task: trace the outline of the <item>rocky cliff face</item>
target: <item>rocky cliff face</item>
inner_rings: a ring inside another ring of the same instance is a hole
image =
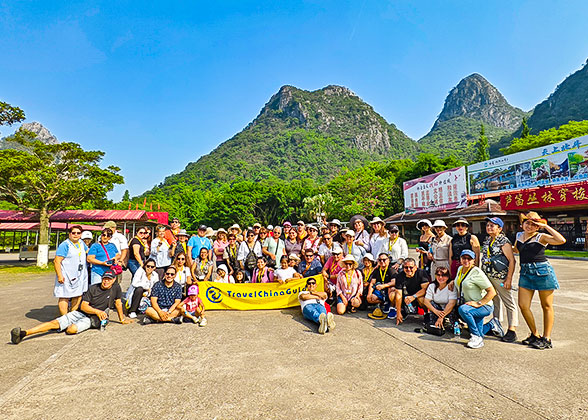
[[[475,73],[461,80],[448,94],[442,111],[428,134],[419,140],[419,144],[426,150],[439,153],[443,155],[454,154],[467,159],[473,151],[472,147],[479,137],[480,125],[484,124],[490,144],[496,143],[502,138],[510,134],[520,126],[522,119],[526,114],[518,108],[511,106],[500,92],[481,75]]]
[[[60,141],[45,127],[41,123],[37,122],[23,123],[19,129],[20,130],[26,130],[31,132],[35,134],[37,139],[41,141],[46,144],[56,144]],[[20,149],[21,147],[17,143],[10,141],[10,135],[1,139],[0,140],[0,149],[15,148]]]
[[[201,183],[206,185],[219,182],[229,182],[238,178],[259,180],[274,176],[285,180],[309,178],[325,182],[337,175],[340,171],[356,168],[370,162],[415,156],[419,149],[418,144],[374,111],[372,107],[347,88],[333,85],[314,91],[306,91],[287,85],[280,88],[262,108],[258,116],[239,133],[221,144],[209,154],[201,157],[195,162],[188,164],[183,172],[168,177],[160,187],[164,187],[182,182],[190,184]]]
[[[527,122],[532,134],[536,134],[540,131],[554,127],[558,127],[571,121],[580,121],[588,119],[588,60],[582,68],[569,76],[561,83],[557,86],[555,90],[549,97],[534,108],[533,113]]]
[[[292,119],[298,122],[299,127],[344,139],[352,146],[360,150],[378,153],[398,153],[392,150],[402,143],[403,149],[414,152],[418,146],[393,125],[387,122],[366,103],[348,88],[334,85],[330,85],[322,89],[310,92],[290,86],[284,86],[271,98],[251,125],[262,123],[268,118]],[[403,155],[401,151],[398,156]]]
[[[464,117],[474,119],[486,124],[496,127],[512,131],[518,128],[524,115],[523,111],[510,105],[501,93],[481,75],[474,73],[461,80],[450,92],[445,101],[444,107],[435,124],[433,129],[441,122],[449,120],[455,117]]]

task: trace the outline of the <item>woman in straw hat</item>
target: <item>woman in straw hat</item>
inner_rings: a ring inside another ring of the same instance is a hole
[[[339,263],[343,270],[339,273],[336,286],[337,302],[337,313],[341,315],[345,313],[348,307],[350,307],[350,312],[354,313],[361,304],[361,296],[363,289],[362,274],[357,270],[358,264],[354,257],[349,254],[342,259]]]
[[[524,231],[516,233],[515,252],[519,253],[521,267],[520,271],[518,299],[521,312],[532,334],[522,343],[538,349],[552,349],[551,336],[554,320],[553,298],[554,290],[560,288],[553,268],[545,256],[544,252],[547,245],[560,245],[566,242],[565,238],[558,232],[547,224],[546,220],[541,218],[536,212],[532,211],[521,215],[521,224]],[[543,313],[543,336],[540,338],[531,308],[531,304],[535,291],[538,291]],[[540,233],[540,229],[544,229],[549,233]]]

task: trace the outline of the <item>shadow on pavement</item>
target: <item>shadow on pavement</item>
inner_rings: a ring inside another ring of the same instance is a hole
[[[34,319],[40,322],[46,322],[51,321],[57,318],[59,314],[58,313],[58,305],[46,305],[42,308],[38,308],[29,310],[25,315],[27,318]]]

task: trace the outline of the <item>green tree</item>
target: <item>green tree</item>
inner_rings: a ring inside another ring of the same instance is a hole
[[[45,144],[35,138],[35,134],[24,130],[20,130],[10,139],[21,144],[25,150],[6,149],[0,151],[0,200],[5,200],[17,206],[26,213],[33,213],[39,215],[40,227],[39,248],[37,262],[37,266],[46,267],[48,262],[49,226],[49,219],[52,213],[89,201],[102,200],[115,185],[123,183],[123,178],[118,174],[119,168],[112,166],[103,169],[98,166],[105,153],[100,151],[85,151],[76,143]]]
[[[125,202],[129,202],[130,200],[130,195],[129,190],[125,190],[124,195],[123,193],[122,201]]]
[[[485,161],[490,159],[489,150],[489,146],[488,139],[485,134],[485,129],[483,124],[481,124],[480,132],[475,155],[474,159],[474,163],[481,162]]]
[[[4,102],[0,102],[0,125],[7,125],[9,126],[16,123],[23,121],[25,118],[25,114],[23,110],[17,107],[12,106]]]
[[[508,147],[501,149],[501,150],[505,155],[548,145],[568,140],[588,134],[588,120],[582,121],[572,121],[557,128],[553,128],[539,132],[537,135],[529,135],[524,138],[515,138]]]
[[[525,117],[523,117],[522,124],[522,128],[521,137],[519,137],[524,139],[530,135],[530,130],[527,123],[527,118]]]

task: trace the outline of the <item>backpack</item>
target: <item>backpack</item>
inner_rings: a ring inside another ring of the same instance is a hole
[[[248,245],[246,246],[249,248],[249,252],[246,257],[244,261],[244,265],[247,270],[251,270],[251,271],[255,269],[257,265],[257,256],[254,252],[255,244],[252,249],[251,247],[250,249]]]

